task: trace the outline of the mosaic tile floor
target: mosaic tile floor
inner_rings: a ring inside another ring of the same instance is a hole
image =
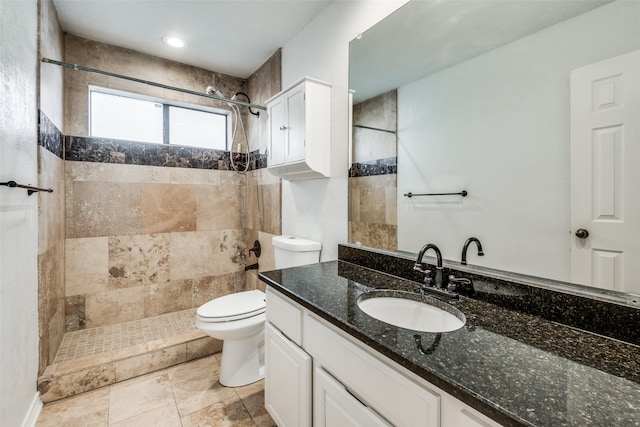
[[[115,350],[170,337],[181,333],[190,331],[195,328],[195,318],[196,308],[138,320],[66,333],[63,338],[53,364],[57,364],[65,361]]]

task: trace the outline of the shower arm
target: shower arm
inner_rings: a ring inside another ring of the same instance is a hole
[[[42,57],[41,62],[57,65],[79,71],[84,71],[108,76],[136,82],[152,86],[175,91],[192,95],[204,97],[224,102],[248,107],[266,111],[266,107],[259,105],[218,96],[194,91],[145,80],[110,72],[71,63],[64,62]]]
[[[249,97],[246,93],[242,92],[238,92],[231,98],[234,99],[239,95],[246,97],[248,103],[249,103],[250,105],[251,101]],[[255,112],[253,111],[251,106],[248,106],[249,112],[253,115],[257,116],[258,117],[260,116],[260,112]]]

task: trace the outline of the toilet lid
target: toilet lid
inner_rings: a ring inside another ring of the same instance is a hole
[[[254,290],[230,294],[210,301],[199,307],[197,311],[197,315],[210,321],[221,321],[236,320],[258,315],[265,311],[265,294],[259,290]]]

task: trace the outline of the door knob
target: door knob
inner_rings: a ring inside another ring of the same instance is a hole
[[[576,237],[580,238],[581,239],[587,238],[589,236],[589,232],[585,229],[577,229],[575,233]]]

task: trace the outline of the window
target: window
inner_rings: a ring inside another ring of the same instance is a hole
[[[176,103],[130,93],[95,87],[90,87],[89,136],[154,143],[175,144],[223,150],[227,150],[229,112],[212,108]]]

